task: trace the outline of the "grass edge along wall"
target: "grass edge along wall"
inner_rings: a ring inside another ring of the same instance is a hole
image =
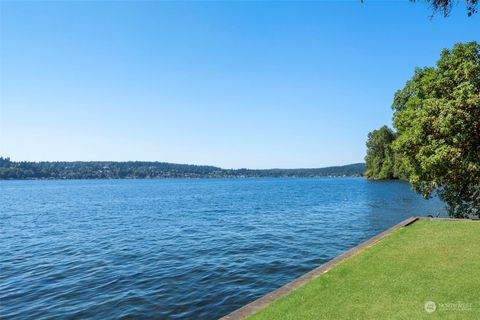
[[[480,221],[445,219],[427,219],[412,217],[400,223],[282,287],[224,317],[223,319],[242,319],[246,317],[254,319],[281,319],[358,318],[422,318],[426,317],[447,318],[477,319],[480,314],[480,302],[476,293],[480,287],[480,249],[477,245],[480,241]],[[425,309],[425,303],[432,301],[437,309],[429,314]]]

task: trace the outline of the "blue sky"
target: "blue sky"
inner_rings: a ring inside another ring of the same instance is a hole
[[[448,19],[437,15],[432,19],[427,4],[404,1],[380,2],[366,0],[364,4],[357,2],[0,2],[0,154],[18,160],[140,160],[217,165],[225,168],[316,167],[363,162],[367,132],[391,122],[391,103],[394,92],[408,80],[416,66],[434,65],[442,48],[451,48],[455,42],[480,40],[480,16],[468,18],[461,2]]]

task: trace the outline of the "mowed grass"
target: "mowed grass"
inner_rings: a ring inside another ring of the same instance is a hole
[[[438,221],[420,220],[395,232],[371,247],[335,266],[331,270],[256,313],[247,319],[416,319],[480,319],[480,221]],[[426,301],[433,301],[436,305],[436,310],[430,313],[425,310]]]

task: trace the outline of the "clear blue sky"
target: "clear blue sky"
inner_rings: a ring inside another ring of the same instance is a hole
[[[434,65],[442,49],[460,41],[480,40],[480,15],[469,19],[461,0],[449,19],[437,16],[430,20],[431,11],[426,4],[405,1],[381,2],[366,0],[364,4],[358,2],[74,2],[0,2],[0,154],[18,160],[144,160],[215,165],[228,168],[317,167],[363,162],[367,132],[391,122],[391,103],[394,92],[408,80],[416,66]]]

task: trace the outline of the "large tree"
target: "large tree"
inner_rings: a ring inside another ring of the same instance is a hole
[[[403,178],[404,174],[401,160],[398,154],[393,150],[392,145],[396,135],[393,130],[386,126],[382,126],[381,128],[373,131],[368,134],[367,147],[367,154],[365,158],[366,166],[365,176],[369,179],[379,180],[380,179],[394,179]]]
[[[443,50],[435,67],[417,68],[411,80],[407,82],[404,88],[396,92],[392,107],[394,111],[393,123],[398,135],[392,146],[401,156],[413,189],[429,199],[436,190],[446,204],[451,216],[457,217],[480,216],[480,45],[476,42],[456,44],[452,50]]]

